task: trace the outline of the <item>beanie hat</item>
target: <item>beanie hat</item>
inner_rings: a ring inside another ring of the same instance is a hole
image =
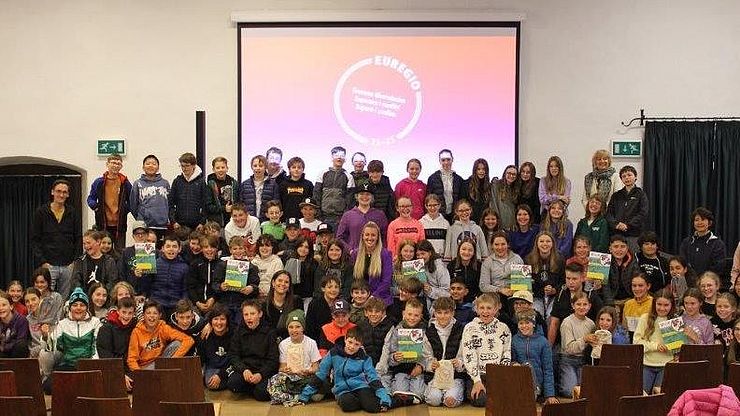
[[[297,309],[292,311],[287,315],[286,322],[286,329],[289,324],[293,322],[297,322],[301,324],[301,325],[305,330],[305,314],[303,310]]]
[[[80,287],[78,287],[74,289],[69,298],[69,305],[71,305],[76,302],[82,302],[87,306],[89,306],[89,299],[88,297]]]

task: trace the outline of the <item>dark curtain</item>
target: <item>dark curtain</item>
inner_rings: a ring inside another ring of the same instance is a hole
[[[714,157],[714,122],[647,122],[645,129],[644,190],[648,198],[650,206],[647,229],[655,230],[661,239],[663,252],[677,253],[682,240],[692,232],[692,222],[689,214],[698,206],[711,207],[714,197],[712,190],[713,161]],[[736,153],[725,155],[731,159]],[[726,178],[736,180],[737,176]]]
[[[34,268],[32,252],[30,245],[30,232],[33,215],[37,207],[50,201],[50,194],[51,184],[59,177],[47,176],[4,175],[0,174],[0,249],[0,281],[4,290],[11,280],[20,280],[26,288],[30,279],[30,275]],[[68,201],[79,213],[81,202],[81,177],[64,177],[72,183],[71,195]]]
[[[727,257],[732,257],[740,235],[740,221],[738,217],[740,213],[740,122],[733,121],[716,122],[716,172],[715,177],[716,191],[711,204],[715,219],[714,232],[725,242],[727,250]]]

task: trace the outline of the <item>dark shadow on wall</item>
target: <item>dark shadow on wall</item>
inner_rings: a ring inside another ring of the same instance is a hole
[[[79,213],[85,212],[81,209],[82,199],[82,173],[71,168],[37,163],[0,165],[0,282],[4,290],[11,280],[20,280],[24,287],[28,287],[33,269],[38,266],[34,262],[30,244],[32,219],[36,208],[51,201],[51,186],[54,181],[62,178],[68,180],[72,185],[71,193],[68,202]]]

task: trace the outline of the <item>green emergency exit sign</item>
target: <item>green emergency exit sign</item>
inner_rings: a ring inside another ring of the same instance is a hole
[[[618,157],[641,157],[642,151],[642,142],[639,140],[612,140],[612,155]]]
[[[97,141],[97,156],[105,156],[113,154],[125,155],[126,148],[124,139],[102,139]]]

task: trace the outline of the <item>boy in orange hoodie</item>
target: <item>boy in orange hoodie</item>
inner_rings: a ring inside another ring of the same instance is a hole
[[[144,306],[144,317],[136,326],[132,332],[129,344],[127,363],[131,370],[142,369],[153,369],[155,359],[160,356],[169,357],[182,357],[193,347],[194,341],[190,336],[174,329],[161,320],[161,312],[160,305],[154,301],[147,301]]]

